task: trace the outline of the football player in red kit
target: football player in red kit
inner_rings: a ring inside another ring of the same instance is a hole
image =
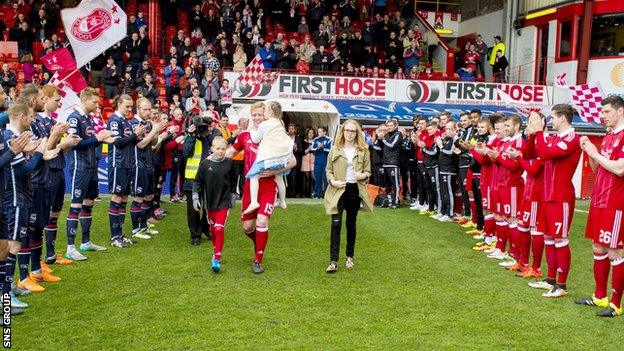
[[[624,263],[623,252],[624,228],[621,223],[624,209],[624,200],[622,196],[624,192],[624,100],[618,96],[611,96],[602,100],[602,111],[604,124],[611,130],[603,139],[600,151],[591,142],[587,137],[582,137],[580,142],[584,151],[588,154],[591,167],[597,173],[592,194],[585,236],[593,241],[595,291],[593,295],[576,300],[577,304],[603,307],[596,315],[604,317],[612,317],[622,314],[621,300],[624,287]],[[607,297],[607,287],[610,268],[612,268],[612,294],[610,303]]]
[[[527,145],[520,132],[522,121],[518,115],[511,115],[504,120],[504,128],[505,136],[497,150],[489,150],[487,154],[495,163],[497,192],[499,199],[495,212],[495,218],[497,222],[497,232],[498,240],[496,248],[487,257],[502,260],[501,266],[518,270],[516,259],[518,255],[517,234],[517,212],[520,207],[524,188],[523,169],[517,160],[510,158],[507,154],[508,150],[523,152]],[[509,244],[509,252],[505,253],[507,241]]]
[[[531,135],[535,134],[535,146],[536,156],[541,158],[544,163],[544,196],[543,209],[546,221],[545,245],[548,270],[546,280],[528,283],[530,287],[549,290],[541,296],[549,298],[557,298],[567,295],[567,288],[566,283],[571,261],[571,251],[569,245],[568,237],[574,211],[575,199],[575,190],[572,180],[581,156],[580,138],[575,132],[571,124],[574,111],[568,104],[558,104],[552,107],[552,127],[558,133],[547,136],[543,131],[545,122],[536,112],[531,113],[528,120],[528,128]]]
[[[269,235],[269,219],[272,215],[277,193],[276,189],[277,185],[272,175],[280,174],[276,171],[270,172],[265,172],[260,180],[260,190],[258,194],[258,200],[260,207],[256,210],[250,213],[242,215],[243,227],[244,232],[254,243],[255,256],[252,265],[252,270],[256,275],[264,272],[262,262]],[[233,144],[226,152],[226,157],[231,158],[240,151],[244,151],[244,173],[246,174],[252,166],[256,158],[259,144],[254,143],[251,139],[249,131],[243,131],[238,136]],[[265,118],[265,106],[263,102],[256,102],[250,106],[251,116],[251,122],[248,128],[256,128]],[[249,179],[245,180],[241,208],[247,208],[250,200],[249,189]],[[293,156],[289,162],[287,169],[293,168],[296,163]]]
[[[541,266],[544,244],[544,221],[542,208],[541,204],[543,200],[543,161],[535,156],[534,145],[534,134],[527,144],[527,148],[523,154],[517,150],[508,150],[507,155],[511,158],[517,159],[523,169],[527,172],[522,204],[522,206],[518,213],[519,222],[517,242],[519,246],[519,271],[516,276],[527,278],[540,278],[542,275]],[[530,253],[533,258],[531,267],[528,265]]]
[[[501,140],[496,133],[494,126],[499,124],[499,131],[502,131],[500,123],[504,116],[497,114],[493,114],[487,119],[483,119],[478,125],[478,135],[482,136],[486,138],[484,142],[478,143],[471,149],[471,153],[476,162],[481,163],[481,181],[482,203],[484,218],[484,239],[483,243],[478,243],[472,248],[478,251],[493,250],[496,244],[495,227],[495,220],[492,211],[494,208],[491,201],[492,195],[492,188],[493,164],[490,159],[486,154],[487,150],[495,148]]]

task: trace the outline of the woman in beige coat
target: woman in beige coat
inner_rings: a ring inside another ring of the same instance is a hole
[[[238,72],[245,70],[247,58],[242,46],[242,45],[238,44],[236,47],[235,52],[233,55],[233,71]]]
[[[355,267],[353,259],[356,235],[356,225],[357,215],[361,206],[366,211],[372,211],[372,205],[369,198],[366,182],[370,176],[370,157],[367,145],[364,140],[362,129],[357,121],[351,119],[344,122],[337,134],[334,145],[329,153],[326,170],[329,185],[325,193],[324,202],[326,213],[332,215],[330,247],[330,263],[326,270],[329,274],[337,271],[337,262],[339,257],[340,237],[343,211],[346,211],[346,229],[347,235],[346,254],[347,258],[345,265],[348,269]]]

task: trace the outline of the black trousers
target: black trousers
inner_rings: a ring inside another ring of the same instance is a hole
[[[372,164],[372,169],[371,184],[381,187],[385,187],[385,183],[384,176],[385,178],[383,166],[380,164]]]
[[[484,217],[482,201],[482,195],[480,185],[480,176],[474,176],[472,180],[472,187],[473,195],[476,207],[476,221],[477,229],[483,230],[484,226]]]
[[[399,206],[399,191],[400,187],[399,174],[399,167],[391,165],[384,165],[383,167],[385,176],[385,180],[386,194],[388,194],[390,198],[390,205]]]
[[[286,193],[288,197],[293,197],[301,193],[299,189],[300,187],[299,181],[300,177],[299,175],[300,171],[300,167],[295,167],[290,170],[290,172],[286,177],[287,182],[287,186]]]
[[[356,236],[356,225],[357,215],[360,208],[361,201],[357,184],[353,183],[347,183],[345,190],[338,203],[338,209],[339,213],[332,215],[330,246],[330,261],[339,261],[340,241],[342,222],[342,217],[343,211],[346,211],[346,238],[347,242],[346,247],[346,257],[354,257],[354,252]]]
[[[437,210],[439,212],[441,209],[440,179],[438,166],[431,168],[427,168],[427,175],[429,179],[430,183],[429,195],[428,198],[430,199],[429,204],[429,211]]]
[[[302,182],[302,192],[304,197],[311,197],[314,191],[314,183],[313,172],[309,171],[307,172],[301,172],[303,181]]]
[[[187,224],[191,235],[191,239],[196,238],[200,238],[203,233],[209,237],[209,230],[206,216],[204,211],[198,212],[194,210],[192,202],[192,191],[184,191],[187,198]]]
[[[463,215],[466,216],[470,216],[471,214],[469,195],[466,189],[466,184],[467,186],[466,180],[467,176],[468,168],[459,168],[459,182],[461,190],[463,209]]]
[[[245,176],[243,173],[244,166],[244,162],[236,160],[232,162],[232,178],[230,181],[230,193],[235,194],[239,194],[242,198],[243,187]]]
[[[417,171],[416,175],[418,191],[419,195],[418,196],[419,205],[422,205],[432,203],[435,201],[434,195],[434,191],[431,185],[431,180],[427,175],[427,171],[424,163],[420,162],[421,163],[417,163]]]
[[[410,167],[408,163],[402,163],[399,168],[400,170],[400,178],[402,187],[401,191],[402,191],[403,198],[405,199],[408,195],[411,196],[411,191],[409,186],[410,182]]]
[[[416,201],[418,199],[422,196],[419,190],[419,185],[418,181],[420,180],[418,176],[418,164],[416,160],[409,162],[408,172],[409,174],[409,193],[412,201]],[[403,185],[405,186],[408,184],[406,183]]]
[[[457,176],[455,174],[445,173],[441,173],[440,176],[441,185],[440,183],[441,205],[441,213],[450,217],[453,217],[454,211],[455,199],[454,188]]]

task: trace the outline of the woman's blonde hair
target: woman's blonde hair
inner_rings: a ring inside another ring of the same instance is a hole
[[[359,123],[354,119],[348,119],[341,125],[336,136],[334,144],[335,146],[340,148],[344,147],[345,142],[344,133],[344,129],[347,124],[351,124],[355,126],[356,131],[356,135],[354,141],[355,146],[358,150],[362,150],[369,149],[365,141],[362,129]]]

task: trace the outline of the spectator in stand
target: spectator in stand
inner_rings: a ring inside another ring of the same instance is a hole
[[[300,33],[309,33],[309,28],[307,24],[306,19],[303,15],[300,20],[300,23],[297,30]]]
[[[476,51],[476,47],[474,44],[470,43],[468,46],[468,51],[465,53],[464,58],[464,68],[469,69],[476,74],[477,70],[477,62],[479,61],[480,57],[478,53]]]
[[[418,65],[422,55],[422,51],[418,46],[418,41],[412,41],[410,46],[404,50],[403,54],[404,64],[404,70],[407,72],[411,71],[412,67]]]
[[[401,57],[403,53],[403,48],[402,44],[396,36],[396,33],[393,31],[391,31],[385,47],[386,55],[386,57],[390,57],[390,56],[394,55],[397,57]]]
[[[240,44],[236,46],[236,49],[233,56],[233,71],[236,72],[240,72],[244,70],[247,65],[247,57],[243,49],[243,46]]]
[[[199,45],[197,45],[196,49],[196,53],[202,65],[205,65],[206,61],[206,56],[207,52],[210,48],[210,46],[206,38],[201,38],[200,41]]]
[[[309,35],[306,35],[302,44],[299,46],[300,50],[300,54],[305,58],[307,62],[312,62],[312,59],[313,55],[317,52],[316,47],[309,37]]]
[[[104,67],[103,72],[104,84],[105,96],[104,94],[105,99],[111,99],[118,95],[118,91],[120,80],[120,69],[116,66],[112,57],[108,57],[107,61],[107,65]]]
[[[172,45],[169,49],[169,53],[166,56],[166,62],[171,62],[169,61],[173,58],[176,58],[177,61],[175,62],[180,63],[184,62],[183,61],[183,57],[179,51],[178,51],[177,47]]]
[[[205,75],[201,82],[201,85],[204,92],[204,97],[207,104],[212,103],[216,105],[218,104],[220,86],[218,77],[215,76],[212,70],[206,70]]]
[[[192,90],[192,95],[186,99],[185,106],[186,113],[192,115],[199,115],[207,109],[205,100],[201,98],[200,93],[200,88],[195,86]]]
[[[146,72],[143,77],[143,83],[136,89],[138,94],[146,98],[150,101],[152,105],[154,105],[159,95],[158,89],[155,87],[152,73]]]
[[[262,48],[261,47],[259,53],[265,69],[272,69],[276,59],[275,51],[272,45],[271,41],[267,40]]]
[[[277,69],[286,70],[290,70],[295,67],[295,62],[294,50],[291,52],[286,42],[282,41],[279,46],[275,51],[275,62],[274,67]]]
[[[36,35],[37,41],[42,41],[51,36],[53,28],[51,25],[53,24],[49,21],[47,12],[43,9],[39,9],[36,20],[34,22],[34,28]]]
[[[180,92],[179,82],[184,72],[177,64],[177,58],[171,57],[169,61],[169,65],[165,67],[164,71],[167,102],[171,103],[173,94],[179,94]]]
[[[326,28],[324,24],[320,23],[318,27],[318,30],[313,34],[312,38],[315,43],[320,46],[326,46],[329,44],[330,38],[330,34]]]
[[[222,114],[225,114],[226,110],[230,107],[232,106],[233,102],[233,96],[232,98],[233,91],[231,87],[229,85],[229,80],[227,79],[223,79],[222,84],[219,91],[220,100],[220,104],[219,108]]]
[[[178,47],[182,45],[184,41],[185,38],[184,31],[183,29],[179,29],[177,32],[176,36],[173,37],[171,41],[171,45],[175,47]]]
[[[145,55],[143,49],[139,35],[137,32],[134,32],[126,43],[125,46],[125,51],[128,56],[129,67],[131,67],[131,74],[137,72],[140,67]]]
[[[419,79],[424,80],[438,80],[442,78],[442,76],[438,73],[434,71],[432,65],[428,62],[425,66],[425,70],[419,73]]]
[[[310,73],[310,66],[306,58],[300,56],[296,66],[295,68],[297,73],[306,75]]]
[[[184,117],[182,109],[176,107],[172,113],[172,117],[169,123],[169,127],[173,130],[174,138],[165,143],[162,156],[163,160],[162,166],[163,174],[163,179],[166,179],[166,173],[169,172],[169,186],[170,202],[179,202],[180,189],[177,182],[182,179],[181,175],[183,174],[185,167],[185,158],[182,156],[184,135]]]
[[[184,107],[184,105],[181,100],[181,98],[179,94],[173,94],[172,97],[172,101],[168,102],[169,103],[169,107],[170,115],[172,115],[174,110],[177,108],[178,108],[183,111]]]
[[[324,45],[319,45],[318,51],[313,55],[312,62],[312,69],[315,71],[325,72],[329,71],[330,66],[329,65],[333,58],[332,55],[325,51]]]
[[[25,21],[20,23],[18,28],[10,31],[9,36],[10,40],[17,42],[18,50],[18,55],[20,60],[24,54],[32,52],[32,45],[34,41],[34,35],[27,22]]]
[[[213,51],[209,48],[206,53],[206,57],[205,66],[206,71],[210,70],[214,72],[215,77],[220,75],[221,67],[219,61],[214,55]]]
[[[145,81],[145,75],[149,73],[151,75],[152,79],[152,83],[154,82],[155,74],[154,70],[150,65],[148,60],[144,60],[141,64],[141,66],[136,71],[134,77],[135,83],[138,87],[139,86],[143,85]],[[152,104],[154,103],[152,100]]]
[[[104,83],[103,78],[103,69],[106,64],[107,60],[105,54],[100,54],[93,59],[90,63],[91,69],[91,73],[90,86],[96,88],[103,87]]]
[[[476,38],[475,47],[475,51],[479,54],[479,58],[477,62],[478,69],[478,73],[482,75],[484,79],[485,77],[484,64],[487,52],[487,44],[483,43],[482,37],[479,33]]]
[[[184,74],[180,79],[179,85],[180,87],[180,95],[183,97],[190,96],[192,92],[188,89],[190,83],[190,79],[193,78],[193,73],[191,68],[187,66],[184,70]]]
[[[9,94],[9,89],[17,86],[17,79],[16,74],[9,69],[9,64],[5,62],[2,66],[1,79],[2,77],[1,84],[5,94]]]
[[[136,18],[136,26],[137,30],[140,30],[141,27],[147,27],[148,25],[147,19],[145,17],[142,11],[138,11]]]
[[[124,65],[123,58],[124,52],[122,48],[122,42],[118,42],[120,43],[116,43],[112,46],[106,52],[106,56],[108,57],[112,57],[114,64],[117,68],[119,73],[123,70],[125,66]]]
[[[438,38],[437,34],[430,30],[427,30],[424,35],[424,42],[426,46],[427,44],[428,63],[432,65],[433,65],[433,58],[436,50],[438,46]]]
[[[345,65],[346,67],[345,61],[342,57],[340,51],[335,46],[332,53],[332,59],[330,63],[330,71],[335,72],[343,72],[345,69]]]
[[[64,45],[64,43],[62,42],[57,34],[52,34],[51,39],[51,46],[53,50],[56,50],[62,48]]]
[[[506,76],[506,70],[509,64],[502,50],[497,50],[495,60],[493,67],[493,71],[494,81],[500,83],[507,83]]]
[[[204,14],[201,10],[201,6],[198,4],[196,4],[190,16],[189,15],[190,22],[190,26],[191,30],[200,29],[202,28],[204,23],[206,19]]]
[[[503,41],[502,40],[501,36],[495,36],[494,39],[494,45],[491,52],[489,60],[489,64],[493,67],[496,62],[496,60],[498,51],[501,51],[504,56],[506,52],[505,44],[501,42]]]
[[[402,68],[398,68],[397,72],[394,74],[393,78],[396,79],[405,79],[407,78]]]
[[[189,80],[188,78],[188,84],[183,95],[181,91],[181,96],[183,96],[182,102],[185,104],[187,99],[193,96],[193,89],[198,88],[200,91],[200,96],[203,100],[204,98],[204,91],[203,87],[199,84],[198,80],[193,76],[190,76]]]
[[[420,75],[419,66],[417,65],[413,66],[412,66],[407,76],[408,79],[420,79],[419,76]]]
[[[22,70],[24,74],[24,83],[28,84],[29,83],[33,82],[33,80],[37,80],[38,79],[37,74],[37,70],[33,62],[33,58],[31,54],[25,54],[22,58],[21,63],[22,61]]]
[[[130,15],[128,18],[127,29],[127,33],[129,34],[133,33],[138,32],[137,24],[135,15]]]
[[[181,56],[183,61],[187,60],[190,56],[191,52],[194,51],[194,47],[192,46],[190,37],[186,37],[183,41],[181,45],[177,47],[177,51],[179,52]]]
[[[127,66],[124,73],[123,77],[121,77],[120,81],[119,90],[119,94],[124,94],[132,96],[133,93],[135,89],[135,86],[134,81],[132,75],[132,68],[131,66]]]
[[[394,55],[391,55],[389,60],[385,63],[384,67],[386,72],[385,73],[385,77],[388,78],[396,73],[400,67],[400,63],[397,61],[397,57],[393,54]]]

